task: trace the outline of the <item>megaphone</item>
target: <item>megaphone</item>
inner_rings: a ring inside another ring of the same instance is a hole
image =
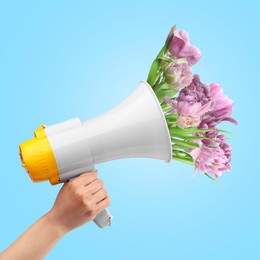
[[[135,91],[121,103],[109,111],[95,118],[82,122],[76,118],[53,125],[49,126],[41,125],[34,133],[35,137],[20,144],[20,156],[22,164],[34,182],[49,180],[52,185],[67,181],[85,172],[91,171],[95,170],[95,165],[109,161],[125,158],[150,158],[163,160],[170,163],[172,156],[172,149],[170,136],[165,118],[159,102],[154,92],[149,84],[145,81],[141,81]],[[111,224],[112,217],[107,208],[95,217],[94,222],[101,228]]]

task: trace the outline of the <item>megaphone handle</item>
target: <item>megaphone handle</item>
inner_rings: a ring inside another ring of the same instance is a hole
[[[108,226],[112,226],[111,225],[113,218],[113,216],[112,216],[107,208],[105,209],[96,215],[96,216],[93,220],[93,221],[98,227],[103,228],[108,225]],[[87,172],[94,171],[96,170],[95,165],[92,165],[87,171]],[[74,178],[70,178],[72,179],[76,178],[75,176]]]
[[[108,225],[110,226],[113,218],[114,217],[110,214],[108,209],[105,209],[98,214],[96,216],[93,221],[94,221],[94,222],[98,227],[102,228]]]
[[[108,209],[104,209],[104,210],[97,214],[93,221],[98,227],[103,228],[108,225],[109,226],[111,226],[112,221],[113,217],[110,213]],[[93,171],[97,170],[96,169],[94,164],[93,167]]]

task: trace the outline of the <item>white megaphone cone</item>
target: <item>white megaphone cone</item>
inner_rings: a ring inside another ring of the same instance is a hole
[[[41,126],[35,133],[35,138],[28,140],[20,145],[20,153],[23,164],[33,181],[42,181],[48,179],[53,184],[66,181],[75,177],[82,173],[95,170],[95,165],[108,161],[125,158],[151,158],[164,160],[166,162],[171,162],[172,150],[170,137],[166,121],[163,112],[155,94],[149,84],[142,80],[137,88],[130,96],[117,106],[109,111],[95,118],[82,123],[78,118],[73,119],[51,126]],[[112,217],[106,209],[96,216],[94,220],[99,227],[103,227],[110,223]]]

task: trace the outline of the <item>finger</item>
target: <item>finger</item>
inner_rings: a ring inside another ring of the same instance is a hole
[[[110,205],[110,197],[106,197],[106,198],[100,201],[97,205],[97,211],[98,213],[105,209],[106,208]]]
[[[79,186],[86,186],[92,182],[97,179],[97,177],[98,171],[93,171],[95,172],[90,172],[84,173],[77,177],[71,180],[71,182],[72,182]]]
[[[99,179],[95,179],[95,180],[86,186],[85,189],[86,195],[92,195],[96,193],[98,191],[103,188],[104,184],[104,182],[103,181]]]
[[[93,197],[96,202],[97,203],[99,203],[100,202],[108,196],[108,194],[106,190],[106,189],[103,188],[101,189],[94,194]]]

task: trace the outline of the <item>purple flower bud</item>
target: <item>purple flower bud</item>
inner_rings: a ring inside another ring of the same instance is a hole
[[[188,86],[191,82],[193,77],[191,68],[187,63],[175,64],[177,63],[172,63],[166,68],[165,73],[165,81],[175,90],[179,90],[184,87]]]
[[[174,37],[173,35],[171,42],[169,44],[168,50],[173,57],[178,58],[186,58],[188,63],[192,65],[196,64],[201,57],[201,53],[200,49],[190,44],[189,40],[189,36],[187,32],[183,30],[174,30],[174,26],[170,32],[167,38],[167,40],[169,40],[172,34],[173,33],[174,33]]]

